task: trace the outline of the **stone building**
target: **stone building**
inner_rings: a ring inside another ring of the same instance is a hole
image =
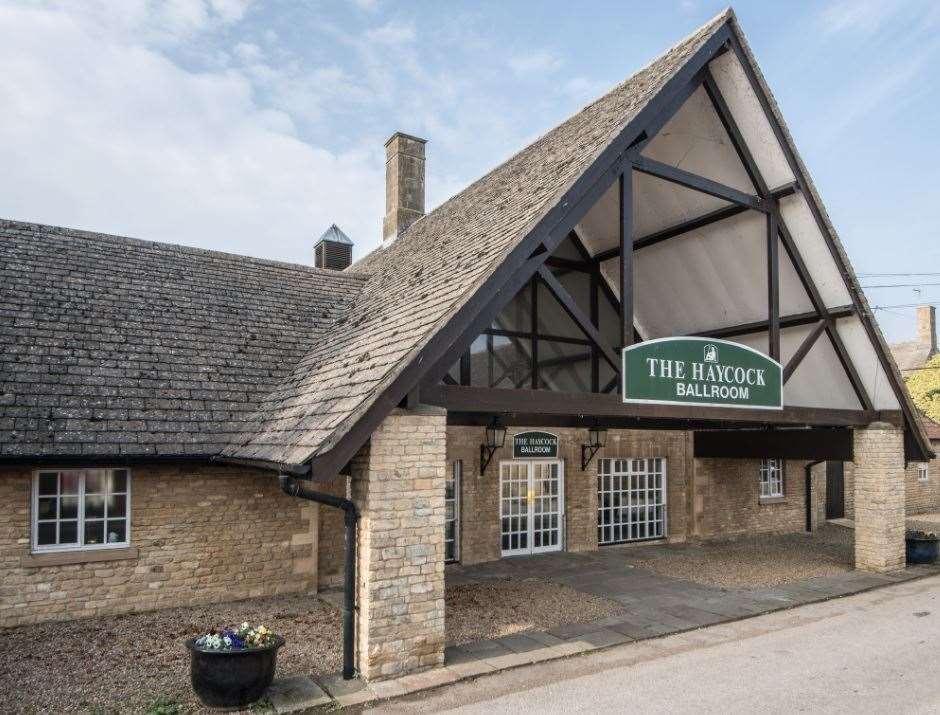
[[[427,215],[424,208],[425,141],[398,132],[388,141],[385,239],[379,248],[348,267],[346,247],[317,246],[317,268],[13,221],[0,221],[0,492],[7,507],[0,519],[0,623],[11,625],[317,589],[355,575],[355,666],[365,679],[378,679],[439,665],[443,658],[445,561],[475,562],[557,550],[590,550],[638,541],[702,539],[739,533],[810,530],[825,514],[823,461],[852,463],[857,568],[885,571],[902,568],[906,466],[934,455],[846,255],[731,11],[713,19],[616,87]]]

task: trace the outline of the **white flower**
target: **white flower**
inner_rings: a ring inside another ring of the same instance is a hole
[[[246,621],[241,624],[241,628],[242,630],[249,629],[250,627],[248,622]]]
[[[226,635],[223,639],[224,643],[226,647],[231,647],[232,643],[231,637],[227,636]]]

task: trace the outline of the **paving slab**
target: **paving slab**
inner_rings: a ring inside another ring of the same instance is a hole
[[[275,713],[293,713],[331,704],[334,700],[308,676],[297,675],[276,679],[267,690],[265,695],[270,700]]]
[[[547,645],[525,634],[515,634],[496,639],[496,642],[512,651],[516,653],[522,653],[543,648]]]

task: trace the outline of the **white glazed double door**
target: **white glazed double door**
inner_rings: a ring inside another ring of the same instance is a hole
[[[503,556],[530,554],[561,550],[564,507],[564,487],[563,466],[560,460],[506,461],[500,463],[500,492],[501,552]]]

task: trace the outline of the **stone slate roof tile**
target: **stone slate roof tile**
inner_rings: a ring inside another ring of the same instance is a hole
[[[0,429],[0,457],[74,455],[138,455],[215,456],[243,426],[266,394],[288,375],[303,354],[309,353],[350,307],[368,279],[363,276],[203,250],[0,219]]]
[[[464,304],[521,240],[527,228],[554,205],[563,193],[701,46],[733,15],[726,10],[640,71],[412,225],[391,244],[360,259],[352,269],[372,275],[341,324],[329,332],[266,397],[241,432],[223,452],[228,457],[297,465],[332,448],[440,327]]]

